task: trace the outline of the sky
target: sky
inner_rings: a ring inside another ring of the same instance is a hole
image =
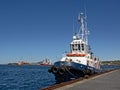
[[[73,20],[77,20],[77,16],[79,12],[84,12],[84,7],[86,7],[87,18],[88,28],[90,32],[89,41],[91,48],[94,53],[94,55],[100,58],[100,60],[120,60],[120,27],[120,0],[0,0],[0,64],[3,64],[15,62],[22,60],[30,62],[36,62],[40,61],[44,58],[49,58],[54,62],[60,59],[65,51],[69,52],[69,45],[72,40],[73,32]]]

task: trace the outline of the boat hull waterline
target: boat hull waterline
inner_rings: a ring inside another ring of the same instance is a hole
[[[86,75],[91,75],[96,73],[100,73],[100,70],[92,67],[81,64],[80,64],[73,62],[59,61],[55,63],[54,66],[53,66],[48,70],[49,72],[54,74],[55,78],[57,83],[68,81],[74,79],[81,78],[79,77],[84,77]]]

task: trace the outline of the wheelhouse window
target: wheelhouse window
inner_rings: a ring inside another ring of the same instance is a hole
[[[78,44],[78,50],[82,50],[80,48],[80,44]]]
[[[84,50],[84,44],[81,44],[82,50],[83,52]]]
[[[74,52],[74,44],[72,44],[72,49]]]
[[[80,44],[71,44],[71,51],[75,51],[79,50],[80,52],[81,49]]]

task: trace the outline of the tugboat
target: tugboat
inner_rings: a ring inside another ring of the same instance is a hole
[[[90,46],[88,44],[88,39],[89,31],[87,29],[87,24],[86,15],[84,13],[80,13],[78,16],[78,24],[79,26],[78,33],[77,33],[73,36],[73,40],[70,44],[70,52],[66,54],[66,55],[62,57],[60,61],[55,62],[53,66],[48,70],[49,72],[54,74],[56,81],[57,82],[62,82],[67,81],[72,79],[76,79],[82,77],[86,76],[84,75],[89,75],[97,73],[101,72],[100,71],[100,63],[99,58],[98,58],[94,56],[92,51],[91,50]]]

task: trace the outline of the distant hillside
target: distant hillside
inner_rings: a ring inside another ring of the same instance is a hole
[[[116,60],[112,61],[101,61],[101,64],[104,65],[120,65],[120,60]]]

